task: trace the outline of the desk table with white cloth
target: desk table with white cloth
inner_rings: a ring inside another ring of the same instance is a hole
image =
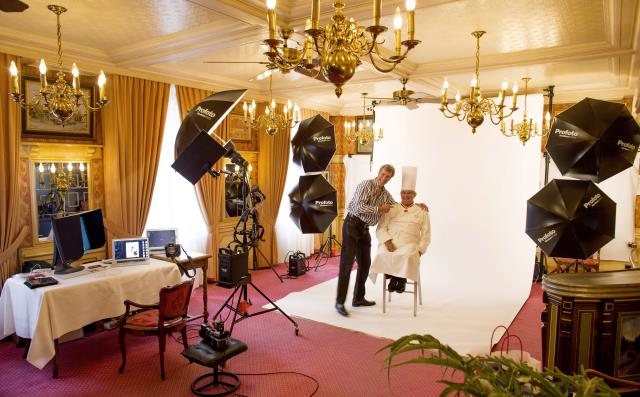
[[[162,287],[181,283],[179,268],[173,264],[150,258],[150,263],[127,266],[112,267],[107,270],[84,274],[77,277],[59,280],[59,284],[30,290],[24,283],[25,279],[19,276],[14,276],[5,282],[0,298],[0,340],[14,333],[23,338],[31,339],[27,357],[28,362],[41,369],[53,358],[54,362],[53,377],[57,377],[58,368],[57,351],[58,338],[69,332],[79,329],[98,320],[119,316],[125,312],[124,301],[128,299],[136,302],[148,304],[156,303],[159,298],[159,292]]]

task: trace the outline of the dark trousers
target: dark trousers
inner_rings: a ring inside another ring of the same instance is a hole
[[[355,258],[358,264],[356,279],[353,295],[353,301],[358,301],[365,298],[365,284],[371,264],[371,238],[368,225],[355,216],[347,215],[343,225],[343,231],[342,235],[343,239],[341,253],[336,303],[343,304],[345,303],[352,266]]]

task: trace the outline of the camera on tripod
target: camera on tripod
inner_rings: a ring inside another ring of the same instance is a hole
[[[229,332],[224,330],[224,323],[219,321],[213,321],[213,327],[206,324],[202,324],[199,331],[199,335],[203,340],[207,344],[216,351],[222,351],[226,350],[229,344]]]

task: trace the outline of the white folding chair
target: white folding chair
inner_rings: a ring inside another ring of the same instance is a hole
[[[422,292],[420,278],[420,273],[418,273],[418,278],[414,281],[407,280],[407,285],[411,285],[413,288],[410,290],[405,290],[405,292],[413,293],[413,316],[415,317],[417,313],[417,304],[419,298],[419,304],[422,305]],[[388,301],[391,302],[391,291],[388,290],[387,282],[387,278],[385,274],[383,274],[383,303],[382,307],[383,309],[383,313],[386,313],[387,292],[389,292]]]

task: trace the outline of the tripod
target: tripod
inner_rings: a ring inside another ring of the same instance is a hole
[[[233,292],[232,293],[214,316],[213,319],[217,318],[225,307],[229,308],[234,314],[229,333],[231,334],[236,323],[248,318],[277,310],[287,318],[294,326],[294,330],[296,337],[299,333],[299,328],[297,323],[259,289],[252,283],[250,273],[240,279]],[[244,310],[240,310],[240,304],[242,300],[247,301],[248,295],[248,286],[251,286],[255,290],[274,307],[249,314]],[[234,306],[232,306],[233,300],[237,293],[237,300]]]
[[[342,246],[333,233],[332,228],[332,223],[329,226],[329,231],[328,235],[326,239],[321,246],[320,250],[317,255],[314,270],[315,272],[320,266],[324,266],[328,260],[328,258],[333,257],[333,244],[336,244],[342,248]],[[325,263],[321,265],[321,262],[324,257]]]

